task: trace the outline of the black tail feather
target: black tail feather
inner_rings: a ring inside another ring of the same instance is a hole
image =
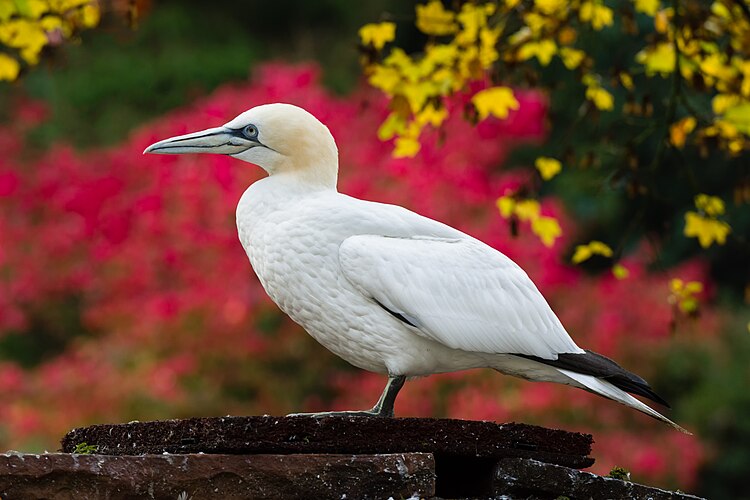
[[[517,355],[517,356],[532,360],[551,366],[601,378],[611,383],[622,390],[645,398],[670,408],[668,402],[654,392],[645,380],[621,367],[614,361],[600,354],[587,350],[583,353],[561,353],[555,361],[528,355]]]

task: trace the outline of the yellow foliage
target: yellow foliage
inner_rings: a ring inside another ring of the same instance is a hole
[[[395,31],[396,27],[394,23],[390,22],[384,22],[380,23],[373,23],[364,25],[360,28],[358,33],[363,44],[372,46],[377,50],[381,50],[387,42],[393,41],[395,38]]]
[[[586,1],[581,6],[579,13],[579,17],[581,21],[590,23],[595,30],[600,30],[613,24],[613,11],[609,8],[596,1]]]
[[[0,45],[12,50],[3,54],[0,63],[0,80],[15,80],[20,72],[22,62],[29,66],[36,65],[44,47],[49,44],[51,39],[69,38],[78,30],[94,27],[99,23],[100,9],[98,0],[0,0]]]
[[[725,210],[725,206],[723,200],[720,198],[702,193],[695,196],[694,201],[696,207],[701,211],[707,215],[713,217],[724,214]]]
[[[415,156],[421,148],[421,145],[418,138],[406,137],[398,137],[395,141],[395,147],[393,153],[393,158],[410,158]]]
[[[663,42],[654,47],[650,47],[639,52],[636,56],[636,61],[646,66],[646,75],[651,76],[657,73],[662,76],[666,76],[673,72],[675,67],[675,53],[673,45],[667,42]]]
[[[519,104],[510,88],[501,86],[494,87],[477,92],[472,98],[472,102],[476,108],[480,121],[491,115],[495,116],[501,119],[507,118],[510,109],[519,109]]]
[[[712,108],[715,114],[722,114],[726,112],[728,108],[735,106],[740,103],[740,99],[738,96],[729,94],[717,94],[712,100]]]
[[[538,201],[529,199],[517,201],[514,208],[514,214],[522,221],[532,221],[538,218],[540,215],[541,208]]]
[[[750,102],[745,102],[728,108],[724,115],[724,119],[738,130],[746,135],[750,135]]]
[[[462,7],[457,17],[462,27],[461,31],[456,35],[455,40],[459,45],[465,46],[473,44],[478,40],[480,29],[487,28],[487,18],[495,12],[495,4],[489,4],[479,5],[467,2]]]
[[[559,55],[563,63],[567,69],[572,70],[578,67],[585,58],[585,52],[577,49],[567,48],[569,47],[564,47],[559,49]]]
[[[568,3],[566,0],[534,0],[534,4],[537,10],[541,12],[546,15],[551,15],[566,8]]]
[[[556,176],[562,169],[562,163],[556,159],[548,157],[538,157],[535,162],[535,166],[544,180],[549,180]]]
[[[401,81],[401,73],[392,67],[379,65],[375,65],[372,70],[372,72],[368,79],[369,83],[389,95],[393,95],[394,91]]]
[[[502,217],[506,219],[510,218],[514,211],[516,203],[514,197],[505,195],[496,200],[496,205]]]
[[[496,205],[502,217],[506,219],[515,216],[518,220],[531,223],[532,232],[539,237],[543,244],[548,247],[553,246],[555,240],[562,235],[562,231],[556,218],[541,215],[541,207],[538,201],[529,199],[516,200],[513,196],[505,195],[496,200]]]
[[[668,299],[669,304],[677,305],[684,314],[691,314],[697,312],[699,306],[699,302],[696,295],[702,293],[703,289],[703,283],[696,281],[691,281],[686,283],[681,279],[675,278],[670,281],[670,295]]]
[[[558,222],[555,218],[546,216],[540,216],[532,221],[532,232],[537,235],[545,246],[552,247],[556,239],[562,235],[562,230]]]
[[[558,34],[558,40],[561,45],[568,45],[572,44],[576,41],[577,37],[577,31],[571,27],[567,26],[562,28],[561,28]]]
[[[518,59],[522,61],[535,57],[543,67],[549,64],[552,58],[557,51],[556,43],[548,38],[539,41],[529,42],[522,45],[518,53]]]
[[[422,126],[429,124],[435,127],[439,127],[449,114],[444,107],[436,108],[431,102],[420,112],[416,115],[416,119],[419,125]]]
[[[600,255],[606,257],[612,257],[613,253],[612,249],[607,245],[600,241],[594,240],[585,245],[578,245],[575,250],[574,254],[571,259],[571,263],[578,264],[587,260],[594,255]]]
[[[623,71],[619,73],[619,77],[621,84],[622,82],[623,87],[630,91],[634,90],[634,85],[632,77],[629,73]]]
[[[595,86],[586,88],[586,98],[593,102],[596,107],[601,110],[610,111],[614,108],[614,98],[611,93],[601,87]]]
[[[671,8],[667,9],[663,9],[658,11],[654,17],[654,27],[657,32],[663,34],[668,32],[669,26],[669,21],[671,17],[673,12]]]
[[[636,12],[641,12],[653,17],[655,16],[659,8],[660,4],[659,0],[634,0],[635,8]]]
[[[701,247],[708,248],[715,242],[720,245],[725,244],[727,236],[731,231],[731,227],[726,223],[713,218],[705,217],[695,212],[689,211],[685,214],[685,222],[684,235],[688,237],[693,237],[697,238]]]
[[[456,32],[458,28],[455,22],[455,13],[443,7],[443,3],[439,0],[431,0],[426,5],[416,5],[416,27],[425,34],[439,36],[452,34]]]
[[[696,125],[696,121],[694,117],[685,117],[670,126],[670,143],[679,149],[683,148],[685,144],[687,136],[693,131]]]
[[[406,124],[402,117],[397,112],[392,112],[380,126],[377,133],[378,137],[382,142],[390,139],[397,135],[405,134],[406,128]]]
[[[20,71],[20,65],[17,60],[5,54],[0,53],[0,81],[5,80],[12,81],[16,79]]]
[[[611,269],[613,276],[618,280],[623,280],[628,278],[631,272],[627,268],[622,265],[618,263],[614,265]]]

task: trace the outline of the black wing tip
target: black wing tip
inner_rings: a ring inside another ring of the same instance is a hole
[[[607,357],[586,349],[584,353],[561,353],[555,361],[528,355],[519,355],[519,356],[558,368],[570,370],[579,373],[593,376],[605,380],[623,391],[646,398],[667,408],[671,408],[670,404],[663,398],[656,393],[644,379],[626,370],[614,361]]]

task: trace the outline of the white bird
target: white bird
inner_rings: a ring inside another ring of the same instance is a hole
[[[361,200],[337,192],[338,150],[330,130],[306,110],[292,105],[276,103],[252,108],[220,127],[166,139],[147,147],[145,154],[218,153],[261,166],[269,175],[251,185],[242,196],[237,209],[238,236],[262,285],[274,302],[323,346],[355,366],[390,377],[380,399],[370,411],[316,413],[317,417],[331,414],[393,416],[394,399],[407,378],[484,367],[533,381],[555,382],[577,387],[619,402],[669,424],[684,432],[688,432],[627,392],[667,405],[643,380],[604,356],[578,348],[528,275],[507,256],[463,232],[398,206]]]

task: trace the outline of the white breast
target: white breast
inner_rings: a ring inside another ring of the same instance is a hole
[[[411,332],[408,327],[354,287],[341,271],[339,260],[339,247],[346,238],[355,234],[368,234],[368,229],[383,223],[361,208],[364,202],[332,192],[320,192],[298,197],[270,182],[272,177],[252,185],[242,197],[237,210],[237,222],[240,239],[254,269],[267,293],[278,306],[327,349],[358,367],[380,373],[419,375],[484,366],[487,362],[480,356],[455,350]],[[405,232],[407,224],[395,217],[392,224],[394,233]],[[395,213],[405,210],[393,207]]]

